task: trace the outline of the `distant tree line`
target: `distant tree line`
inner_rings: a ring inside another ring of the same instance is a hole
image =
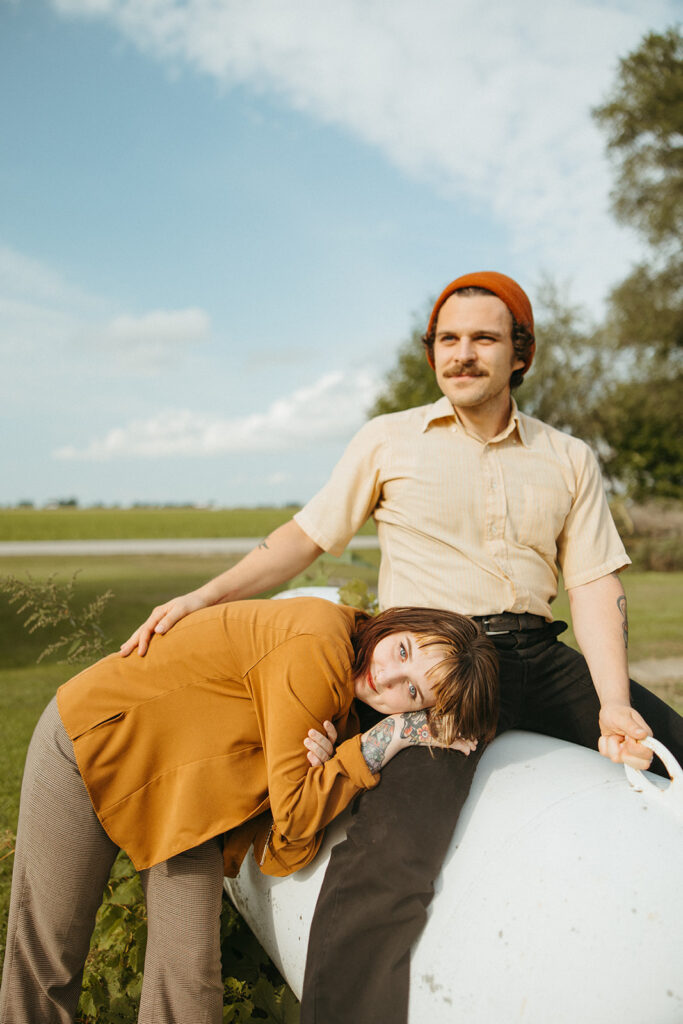
[[[515,395],[521,409],[592,443],[610,487],[635,499],[683,497],[683,209],[683,40],[679,26],[660,33],[648,33],[637,49],[621,60],[611,95],[592,114],[605,133],[616,176],[611,198],[615,218],[637,230],[648,244],[647,259],[633,268],[628,277],[610,292],[604,323],[589,323],[582,311],[570,306],[550,279],[543,282],[535,303],[537,348],[533,369]],[[440,394],[420,344],[421,323],[403,345],[370,414],[376,415],[434,401]]]

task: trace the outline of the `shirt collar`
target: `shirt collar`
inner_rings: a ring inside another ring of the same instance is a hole
[[[444,395],[434,403],[426,407],[423,422],[422,432],[426,432],[430,425],[434,422],[441,419],[452,419],[459,430],[464,430],[448,397]],[[515,430],[521,442],[526,448],[528,443],[523,419],[514,398],[511,398],[511,409],[510,418],[505,428],[491,441],[499,441],[509,437]]]
[[[444,395],[434,403],[426,407],[423,420],[423,432],[426,432],[431,423],[439,419],[456,419],[453,407],[449,399]]]

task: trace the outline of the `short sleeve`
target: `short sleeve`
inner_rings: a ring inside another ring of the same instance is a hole
[[[365,424],[352,440],[334,469],[327,483],[293,518],[313,541],[325,550],[336,556],[341,555],[349,541],[372,514],[380,499],[382,487],[382,469],[387,445],[380,417]]]
[[[574,499],[558,541],[558,563],[562,571],[565,586],[569,589],[591,582],[627,566],[630,562],[609,510],[600,471],[595,456],[587,445],[577,440],[572,454],[576,483]]]

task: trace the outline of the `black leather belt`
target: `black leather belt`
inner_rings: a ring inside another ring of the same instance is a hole
[[[483,616],[471,616],[474,620],[481,624],[484,633],[492,635],[529,630],[539,629],[547,625],[548,621],[541,616],[528,613],[513,613],[508,612]]]

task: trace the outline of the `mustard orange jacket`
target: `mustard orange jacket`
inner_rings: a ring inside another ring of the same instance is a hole
[[[252,840],[263,872],[285,875],[307,864],[318,849],[324,828],[361,789],[374,787],[380,778],[370,772],[360,751],[359,727],[353,704],[351,634],[360,613],[315,597],[278,601],[255,600],[220,605],[186,616],[165,635],[154,636],[146,656],[113,654],[71,679],[58,690],[57,701],[63,724],[74,745],[77,762],[99,820],[110,838],[127,852],[137,869],[150,867],[223,832],[226,873],[235,874]],[[333,721],[340,736],[335,756],[319,768],[310,768],[302,742],[311,726],[320,729],[325,718]]]

